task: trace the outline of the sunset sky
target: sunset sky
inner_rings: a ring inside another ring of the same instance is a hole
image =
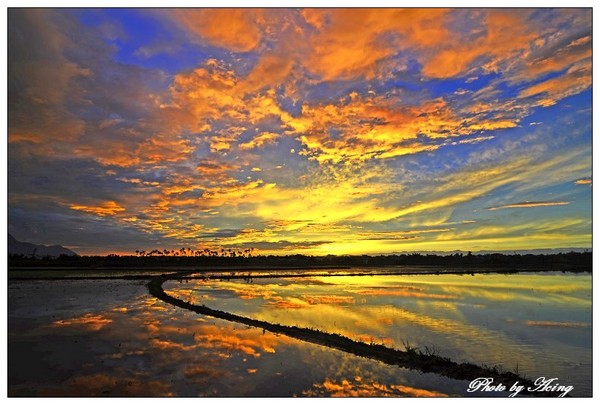
[[[298,9],[8,9],[8,231],[19,240],[42,244],[61,244],[81,254],[133,253],[137,249],[257,248],[260,254],[372,254],[421,251],[494,251],[592,246],[592,9]]]

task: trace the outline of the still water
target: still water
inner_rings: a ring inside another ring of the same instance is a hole
[[[40,281],[29,280],[9,282],[9,396],[446,396],[467,396],[468,382],[399,368],[331,349],[176,308],[149,296],[144,281],[108,280],[74,280]],[[437,353],[458,362],[502,367],[534,379],[543,376],[574,387],[571,396],[591,396],[592,355],[591,276],[557,273],[532,274],[420,275],[321,276],[232,280],[193,280],[165,282],[164,289],[169,294],[194,303],[269,322],[339,333],[354,339],[404,349],[407,345]]]

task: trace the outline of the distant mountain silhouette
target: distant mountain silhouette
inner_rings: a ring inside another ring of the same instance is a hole
[[[78,256],[76,253],[59,245],[54,245],[50,246],[40,245],[19,241],[9,234],[8,235],[8,254],[24,255],[30,257],[34,256],[39,258],[48,257],[58,257],[61,255],[74,256]]]

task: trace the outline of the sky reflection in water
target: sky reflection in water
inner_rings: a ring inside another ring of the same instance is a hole
[[[16,396],[349,396],[430,396],[463,395],[466,383],[389,366],[341,352],[212,318],[204,317],[176,308],[148,296],[144,282],[82,280],[78,281],[11,281],[9,287],[9,396]]]
[[[574,384],[579,395],[591,394],[591,275],[554,274],[473,275],[428,275],[348,277],[344,276],[276,279],[255,279],[250,283],[246,281],[207,281],[167,282],[164,288],[171,294],[195,303],[274,323],[314,328],[343,335],[366,342],[380,343],[403,349],[406,343],[424,349],[432,349],[456,361],[465,361],[488,365],[500,365],[506,370],[517,371],[531,377],[558,377],[563,382]],[[341,393],[348,385],[323,382]]]
[[[149,296],[144,281],[104,280],[76,280],[68,281],[9,281],[8,387],[10,396],[347,396],[466,396],[466,382],[389,366],[324,347],[178,309]],[[210,307],[281,324],[305,326],[343,334],[358,340],[403,348],[405,342],[423,349],[427,347],[455,360],[491,365],[498,364],[511,371],[516,369],[530,377],[559,377],[561,382],[575,385],[574,396],[591,396],[591,275],[513,275],[320,277],[272,279],[255,279],[250,283],[243,281],[171,281],[164,284],[167,293]]]

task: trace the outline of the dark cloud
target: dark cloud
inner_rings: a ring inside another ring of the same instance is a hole
[[[140,187],[136,184],[116,180],[118,173],[111,175],[109,171],[96,161],[86,158],[56,159],[48,156],[38,155],[30,156],[26,155],[22,145],[10,144],[8,148],[10,165],[8,180],[9,194],[9,200],[12,206],[21,207],[28,204],[30,210],[37,205],[40,210],[49,210],[53,207],[64,206],[68,203],[81,203],[93,201],[122,200],[124,196],[133,197],[142,200],[153,192],[153,187]]]
[[[125,226],[114,221],[110,218],[98,218],[74,212],[70,213],[53,213],[51,209],[42,211],[38,206],[33,209],[20,209],[11,207],[8,212],[10,220],[8,231],[17,239],[32,243],[41,244],[50,242],[68,247],[79,254],[93,254],[97,252],[133,254],[136,249],[145,249],[149,247],[161,248],[165,246],[178,246],[177,242],[163,237],[159,234],[150,234],[142,231],[133,226]]]
[[[197,238],[204,239],[215,239],[217,240],[231,238],[235,237],[243,233],[243,231],[239,229],[221,229],[214,232],[210,232],[200,233]]]

